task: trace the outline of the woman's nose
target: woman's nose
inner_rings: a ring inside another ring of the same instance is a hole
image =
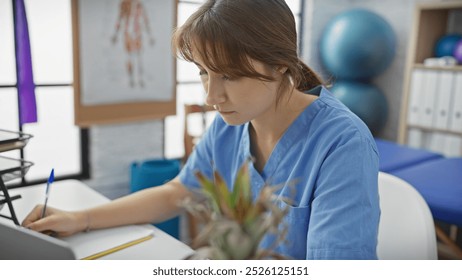
[[[206,92],[207,93],[205,102],[209,105],[216,105],[225,102],[226,98],[226,95],[224,87],[223,82],[214,78],[208,80],[207,84],[205,84],[205,88]]]

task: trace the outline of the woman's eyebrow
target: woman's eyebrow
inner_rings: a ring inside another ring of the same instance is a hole
[[[202,65],[195,61],[192,62],[197,66],[201,68],[204,68]]]

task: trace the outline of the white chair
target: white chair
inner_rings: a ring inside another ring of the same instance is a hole
[[[381,216],[379,224],[378,242],[377,251],[378,259],[387,260],[420,260],[424,259],[437,260],[437,242],[433,218],[428,206],[422,197],[410,184],[395,176],[386,173],[380,172],[378,181],[379,189]]]

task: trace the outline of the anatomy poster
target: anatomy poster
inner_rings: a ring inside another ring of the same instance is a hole
[[[76,0],[78,4],[78,33],[80,88],[80,102],[85,106],[149,101],[165,101],[172,100],[175,86],[174,57],[171,52],[171,35],[176,19],[176,1],[156,0]]]

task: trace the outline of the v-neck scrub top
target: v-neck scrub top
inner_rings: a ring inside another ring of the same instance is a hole
[[[253,194],[255,198],[264,185],[285,185],[278,193],[293,200],[285,220],[289,230],[284,241],[274,251],[295,259],[376,259],[377,234],[380,213],[378,191],[378,154],[374,139],[366,125],[324,87],[317,87],[307,93],[319,96],[294,121],[285,132],[274,149],[260,174],[250,162],[249,169]],[[227,125],[218,114],[196,147],[179,175],[180,181],[189,188],[199,188],[200,186],[194,174],[198,171],[213,179],[213,171],[217,170],[231,189],[234,184],[234,179],[239,169],[250,157],[249,123],[236,126]],[[260,245],[263,249],[269,247],[272,243],[274,236],[267,235]],[[279,206],[286,206],[282,201]]]

